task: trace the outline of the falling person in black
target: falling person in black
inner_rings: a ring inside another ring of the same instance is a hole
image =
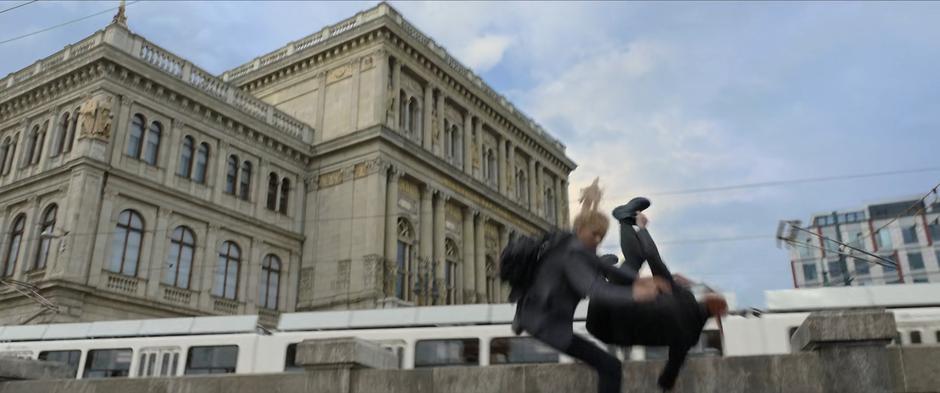
[[[727,306],[724,299],[717,295],[708,295],[700,303],[683,282],[675,279],[664,263],[652,238],[646,228],[649,220],[640,212],[651,205],[645,198],[636,198],[615,209],[613,215],[620,222],[621,246],[625,259],[619,270],[635,276],[644,262],[648,263],[653,276],[668,282],[672,295],[659,297],[652,302],[617,305],[593,302],[588,306],[587,329],[591,334],[607,344],[626,346],[636,345],[669,347],[669,358],[657,381],[659,386],[665,390],[672,389],[688,352],[698,341],[701,330],[709,317],[725,313]],[[607,276],[611,282],[628,285],[619,275]]]
[[[573,313],[581,299],[588,297],[594,302],[616,308],[652,300],[662,291],[669,291],[665,282],[658,278],[637,279],[635,273],[618,269],[600,261],[596,253],[596,248],[606,234],[609,224],[608,219],[596,210],[600,195],[596,179],[591,188],[587,189],[582,198],[583,209],[573,222],[574,233],[559,233],[549,248],[540,256],[538,269],[532,281],[518,297],[514,325],[555,349],[588,364],[598,372],[598,393],[620,393],[622,366],[618,359],[585,339],[573,333]],[[604,277],[613,277],[629,285],[615,285],[606,281]]]

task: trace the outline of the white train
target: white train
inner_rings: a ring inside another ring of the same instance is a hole
[[[284,313],[274,331],[259,329],[256,316],[202,317],[0,327],[0,355],[59,361],[70,365],[76,378],[164,376],[222,373],[275,373],[301,370],[294,363],[295,345],[306,339],[356,337],[380,343],[398,356],[402,368],[445,366],[484,366],[525,363],[568,362],[572,361],[529,337],[513,335],[510,326],[514,310],[510,304],[400,308],[396,309]],[[724,337],[719,334],[715,321],[709,321],[693,356],[742,356],[789,353],[789,337],[810,313],[804,310],[784,311],[759,315],[729,316],[722,319]],[[899,330],[897,342],[905,345],[936,344],[940,341],[940,307],[892,308]],[[635,348],[626,353],[612,348],[622,358],[633,360],[661,358],[665,356],[664,348]],[[575,331],[584,334],[585,302],[576,313]]]

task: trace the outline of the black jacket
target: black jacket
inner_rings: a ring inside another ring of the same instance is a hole
[[[569,345],[573,334],[572,328],[574,311],[581,299],[588,297],[594,302],[620,306],[632,303],[632,287],[609,284],[604,276],[617,277],[621,282],[630,283],[636,278],[635,274],[602,263],[595,253],[590,251],[573,234],[567,234],[567,238],[557,246],[545,252],[533,282],[522,295],[517,305],[515,323],[518,327],[556,349],[563,350]]]

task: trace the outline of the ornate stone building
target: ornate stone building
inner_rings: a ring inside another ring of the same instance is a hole
[[[568,224],[567,178],[574,165],[558,142],[388,5],[383,3],[216,77],[127,29],[122,12],[103,30],[0,80],[0,264],[3,282],[0,286],[0,323],[97,320],[188,315],[259,313],[268,324],[282,311],[504,301],[505,293],[496,276],[499,249],[515,234],[529,234]]]

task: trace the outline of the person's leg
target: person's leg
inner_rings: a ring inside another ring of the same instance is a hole
[[[620,393],[622,380],[622,364],[617,358],[603,350],[587,340],[575,334],[570,343],[564,352],[569,355],[588,364],[596,370],[598,379],[598,393]]]
[[[628,268],[634,272],[638,272],[643,263],[646,259],[643,253],[643,249],[635,230],[630,223],[620,222],[620,246],[625,260],[620,269]]]
[[[641,248],[640,254],[644,257],[649,265],[653,275],[661,277],[671,282],[673,282],[672,274],[666,266],[661,257],[658,251],[658,249],[649,232],[645,229],[641,229],[640,231],[635,231],[631,225],[629,229],[635,234],[635,235]]]

